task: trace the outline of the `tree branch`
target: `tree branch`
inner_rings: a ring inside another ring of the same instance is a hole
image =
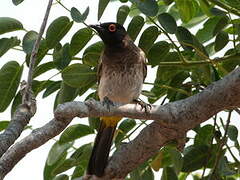
[[[21,84],[22,85],[21,89],[23,94],[22,103],[17,109],[9,125],[6,129],[1,135],[0,133],[0,157],[5,153],[7,149],[11,146],[20,135],[25,127],[36,112],[36,104],[35,99],[32,94],[32,90],[33,70],[35,65],[36,57],[39,47],[40,41],[42,37],[47,21],[53,0],[49,0],[49,1],[45,15],[44,19],[39,32],[37,39],[35,43],[31,54],[30,61],[28,76],[28,81]]]
[[[31,134],[12,146],[2,157],[0,160],[0,179],[4,177],[27,153],[43,144],[61,132],[71,121],[75,117],[88,117],[111,116],[120,116],[143,119],[150,119],[155,121],[144,129],[134,140],[127,144],[121,146],[121,147],[111,158],[105,172],[106,176],[101,179],[123,178],[132,170],[155,154],[159,149],[171,140],[182,138],[186,131],[205,121],[218,112],[224,109],[234,108],[240,105],[240,68],[237,68],[222,79],[210,85],[200,93],[185,99],[167,104],[162,106],[154,106],[147,115],[139,106],[134,104],[125,104],[127,105],[116,104],[109,112],[107,107],[101,105],[102,103],[94,100],[90,100],[85,102],[69,102],[58,106],[55,112],[55,118],[44,126],[32,132]]]

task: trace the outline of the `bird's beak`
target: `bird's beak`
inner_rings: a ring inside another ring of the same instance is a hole
[[[90,25],[88,26],[94,29],[98,32],[100,32],[103,28],[98,24],[94,25]]]

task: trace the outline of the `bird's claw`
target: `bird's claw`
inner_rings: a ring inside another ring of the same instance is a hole
[[[114,106],[114,103],[106,96],[105,96],[102,103],[104,107],[106,105],[107,108],[110,113],[110,106]]]
[[[152,105],[144,102],[144,101],[139,98],[140,99],[136,99],[133,101],[141,106],[141,110],[143,110],[144,109],[146,113],[149,113],[152,108]]]

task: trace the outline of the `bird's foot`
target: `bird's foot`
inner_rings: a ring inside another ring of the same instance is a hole
[[[114,106],[113,100],[112,102],[107,96],[105,96],[102,103],[104,107],[106,105],[107,108],[110,113],[110,106]]]
[[[141,106],[141,110],[143,110],[144,109],[146,113],[149,113],[152,108],[151,104],[147,103],[146,103],[142,100],[139,98],[134,100],[135,103],[140,105]]]

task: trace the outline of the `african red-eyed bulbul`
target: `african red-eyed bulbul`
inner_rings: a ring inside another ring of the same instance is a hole
[[[90,25],[90,27],[96,30],[104,43],[104,49],[101,56],[98,69],[98,94],[100,99],[103,103],[112,104],[112,102],[122,103],[126,104],[136,102],[141,92],[143,82],[146,76],[147,70],[145,56],[143,51],[135,45],[122,25],[112,22],[95,25]],[[100,126],[95,140],[94,145],[87,169],[87,174],[100,177],[104,175],[104,170],[107,164],[112,141],[117,124],[123,117],[101,117]]]

